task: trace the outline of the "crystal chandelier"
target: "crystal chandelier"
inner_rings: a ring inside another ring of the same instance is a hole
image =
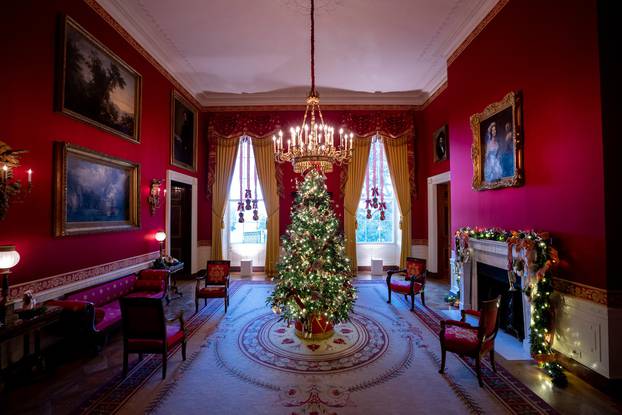
[[[352,156],[353,133],[345,133],[343,129],[339,130],[338,141],[335,140],[335,129],[324,122],[320,106],[320,99],[315,86],[315,72],[314,17],[314,0],[311,0],[310,14],[311,18],[311,88],[306,101],[306,108],[301,125],[290,129],[290,136],[284,145],[284,139],[282,131],[272,137],[276,161],[280,163],[291,162],[296,173],[302,173],[311,168],[317,168],[326,173],[332,172],[333,164],[341,165],[349,162]]]

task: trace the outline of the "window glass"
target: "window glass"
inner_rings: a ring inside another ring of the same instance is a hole
[[[229,214],[229,244],[265,244],[266,240],[266,229],[267,215],[260,184],[256,176],[255,160],[251,141],[251,137],[242,137],[238,149],[233,176],[229,190],[229,204],[228,208]],[[239,216],[238,205],[241,200],[244,205],[244,223],[239,223]],[[251,189],[251,202],[250,207],[246,202],[245,194],[247,189]],[[257,199],[257,218],[254,218],[253,207],[253,202]]]
[[[396,204],[394,196],[394,191],[382,140],[377,135],[372,141],[366,175],[356,216],[358,227],[356,233],[356,243],[394,243],[396,212]],[[378,195],[374,196],[373,192],[374,187],[378,189]],[[379,208],[382,201],[386,205],[386,209]],[[384,212],[384,220],[380,218],[382,209]],[[378,205],[374,208],[374,198],[375,197]]]

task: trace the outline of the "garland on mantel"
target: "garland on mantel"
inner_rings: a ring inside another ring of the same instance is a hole
[[[552,268],[559,260],[557,251],[552,245],[548,234],[532,231],[508,231],[498,228],[463,227],[456,231],[455,237],[456,255],[456,262],[463,265],[470,260],[469,239],[476,239],[506,242],[508,247],[508,275],[509,283],[513,285],[516,281],[517,274],[526,279],[524,293],[529,299],[532,308],[530,329],[531,355],[551,378],[553,383],[558,386],[564,386],[568,383],[563,369],[557,360],[555,353],[552,348],[553,336],[553,311],[550,298],[553,290],[552,281]]]

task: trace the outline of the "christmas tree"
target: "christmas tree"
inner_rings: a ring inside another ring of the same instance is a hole
[[[313,324],[319,320],[331,324],[346,321],[355,301],[356,293],[350,281],[350,260],[346,257],[343,237],[339,231],[339,223],[332,208],[323,173],[314,169],[308,172],[302,182],[297,185],[297,195],[292,207],[291,222],[283,239],[284,256],[278,266],[278,273],[275,279],[276,285],[273,294],[266,299],[271,305],[274,312],[287,322],[295,321],[300,323],[303,333],[310,334]]]

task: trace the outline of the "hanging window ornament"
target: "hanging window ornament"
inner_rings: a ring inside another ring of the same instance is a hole
[[[372,146],[372,172],[373,178],[372,187],[371,192],[372,190],[372,207],[377,210],[378,207],[378,198],[377,175],[377,153],[376,144],[377,142],[375,138],[374,138]]]
[[[257,174],[257,170],[255,165],[254,174],[254,193],[255,197],[252,203],[253,211],[253,221],[257,221],[259,220],[258,209],[258,194],[257,179],[258,181]]]
[[[246,146],[246,169],[247,187],[245,191],[245,210],[252,210],[252,193],[251,189],[250,170],[250,139],[246,136],[244,141]]]
[[[369,169],[367,169],[365,177],[365,187],[366,197],[365,204],[366,212],[366,216],[367,220],[372,218],[371,208],[372,202],[370,198],[369,176]]]
[[[244,146],[243,144],[245,139],[243,136],[242,140],[242,144],[239,149],[240,154],[239,170],[239,186],[240,198],[238,202],[238,208],[237,206],[238,216],[238,223],[244,223],[244,205],[243,182],[243,170],[244,150]]]
[[[380,212],[380,220],[385,221],[385,212],[387,207],[384,198],[384,165],[383,167],[384,153],[383,155],[384,148],[383,144],[379,135],[377,135],[378,139],[377,141],[379,148],[379,168],[380,188],[377,193],[379,193],[380,201],[378,205],[378,208]]]
[[[383,147],[380,135],[375,135],[372,140],[371,152],[372,160],[371,172],[372,178],[371,188],[370,185],[370,172],[368,168],[365,178],[365,184],[366,198],[365,202],[366,214],[366,219],[373,219],[373,210],[377,210],[380,214],[379,219],[383,221],[386,219],[386,212],[387,206],[384,200],[384,184]]]

